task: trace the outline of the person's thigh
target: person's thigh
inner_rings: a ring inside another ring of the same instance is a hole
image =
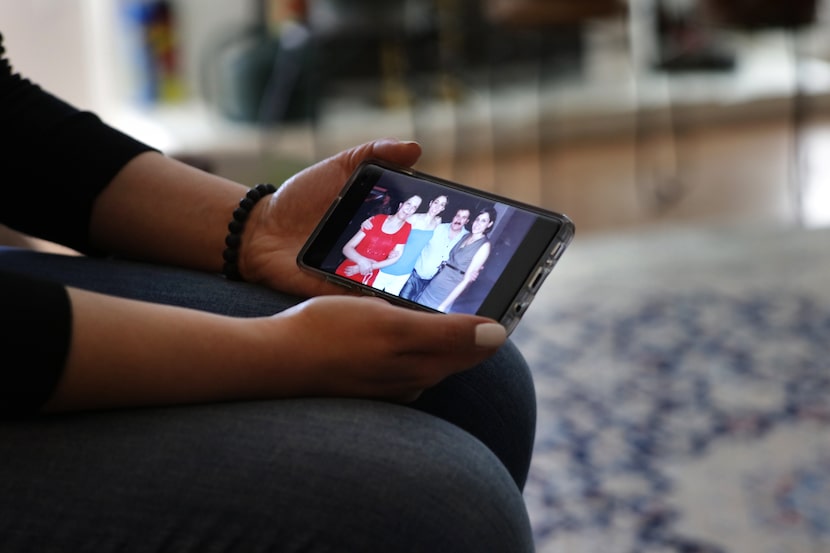
[[[416,410],[376,401],[340,399],[297,399],[73,414],[0,422],[0,438],[5,452],[0,464],[0,551],[11,553],[94,552],[228,552],[291,551],[314,552],[533,551],[532,534],[521,494],[504,468],[488,448],[456,426]]]
[[[117,296],[208,311],[230,316],[249,317],[271,315],[299,303],[302,299],[243,282],[230,281],[220,275],[172,267],[115,259],[57,255],[18,249],[0,247],[0,268],[36,277],[57,281],[69,286]]]
[[[247,283],[229,281],[218,275],[162,266],[118,260],[64,256],[0,248],[0,268],[56,280],[67,285],[119,296],[198,309],[227,315],[244,317],[270,315],[294,305],[303,299]],[[493,450],[506,466],[520,488],[524,485],[530,464],[535,434],[536,414],[535,391],[530,371],[521,354],[509,341],[492,357],[474,368],[450,377],[423,394],[411,407],[436,415],[471,433]]]

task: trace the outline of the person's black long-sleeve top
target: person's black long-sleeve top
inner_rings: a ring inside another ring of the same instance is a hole
[[[151,148],[106,125],[92,113],[81,111],[56,98],[15,73],[7,60],[0,34],[0,223],[22,232],[68,246],[82,252],[92,253],[88,233],[93,203],[96,197],[130,159]],[[0,411],[34,411],[50,396],[62,373],[71,337],[71,307],[65,288],[60,284],[16,275],[4,268],[0,256],[0,346],[4,355],[0,367]]]

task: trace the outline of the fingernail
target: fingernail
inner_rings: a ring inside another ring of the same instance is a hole
[[[475,344],[480,347],[492,348],[501,346],[506,340],[506,330],[502,325],[495,323],[484,323],[476,326],[475,337]]]

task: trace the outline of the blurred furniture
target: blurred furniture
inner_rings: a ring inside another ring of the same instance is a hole
[[[713,21],[732,28],[748,30],[769,29],[800,29],[814,24],[817,18],[818,0],[703,0],[703,4]]]
[[[202,56],[202,88],[208,100],[215,105],[224,116],[232,120],[252,123],[266,127],[288,122],[306,121],[316,118],[319,98],[309,65],[311,57],[310,36],[299,22],[301,12],[288,9],[301,10],[298,2],[285,2],[279,21],[275,21],[270,0],[257,0],[257,16],[251,24],[240,27],[231,27],[213,41]]]
[[[541,104],[551,82],[562,74],[575,69],[579,72],[583,70],[584,38],[586,26],[596,21],[618,19],[624,22],[628,15],[627,0],[480,0],[483,17],[492,29],[499,31],[492,34],[492,41],[496,41],[520,37],[529,42],[537,44],[536,74],[535,78],[538,85],[538,96]],[[552,139],[557,122],[542,112],[544,106],[540,105],[540,112],[537,120],[536,135],[538,176],[542,192],[555,184],[549,182],[549,173],[546,169],[544,161],[553,155],[554,143]],[[498,142],[501,132],[494,126],[493,157],[497,156],[504,146]],[[496,174],[496,181],[510,182],[513,178],[507,174],[502,177]],[[496,59],[490,61],[495,66]]]
[[[803,202],[804,188],[806,184],[803,137],[803,132],[809,109],[809,100],[804,81],[803,57],[799,40],[801,32],[817,22],[819,0],[789,0],[785,2],[778,0],[704,0],[716,23],[728,28],[745,32],[768,30],[780,30],[786,32],[790,38],[792,60],[794,71],[794,82],[791,115],[790,119],[793,135],[792,145],[791,176],[790,181],[795,204],[800,218],[803,211]]]
[[[374,101],[388,108],[407,106],[412,99],[406,76],[417,62],[413,53],[419,48],[427,48],[436,26],[431,0],[307,0],[307,24],[313,35],[316,53],[316,70],[328,85],[362,78],[380,85],[372,91]]]
[[[803,167],[803,127],[808,111],[808,99],[803,76],[803,58],[799,44],[799,34],[817,22],[819,0],[699,0],[691,4],[692,17],[708,36],[716,36],[719,31],[750,33],[769,31],[779,31],[785,33],[789,40],[793,71],[792,107],[789,120],[792,130],[792,143],[790,183],[798,215],[802,212],[802,200],[805,177]],[[651,180],[649,185],[655,193],[659,203],[666,204],[673,203],[682,195],[684,186],[680,169],[681,163],[680,143],[683,132],[682,125],[674,114],[669,115],[673,143],[675,168],[674,174]],[[676,63],[662,59],[659,65],[669,79],[671,72],[681,70],[710,71],[730,70],[733,64],[715,49],[708,49],[697,55],[688,57],[685,62]],[[658,7],[667,0],[655,0]],[[643,175],[643,181],[649,181],[648,175]],[[690,47],[701,47],[699,43]],[[676,54],[682,56],[682,52]]]
[[[533,27],[568,24],[579,24],[592,19],[617,16],[625,8],[623,0],[483,0],[485,16],[491,21],[498,24],[526,27]]]

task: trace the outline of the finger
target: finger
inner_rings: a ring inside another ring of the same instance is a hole
[[[412,380],[407,383],[409,387],[416,390],[430,388],[452,374],[461,372],[472,368],[493,355],[506,340],[506,330],[501,324],[488,320],[468,319],[466,316],[435,314],[436,319],[429,324],[420,323],[408,335],[409,342],[399,350],[399,359],[413,368]]]
[[[503,326],[487,318],[456,314],[452,315],[412,312],[406,323],[399,326],[406,349],[410,352],[443,355],[448,353],[462,356],[492,352],[499,348],[507,340],[506,331]]]

